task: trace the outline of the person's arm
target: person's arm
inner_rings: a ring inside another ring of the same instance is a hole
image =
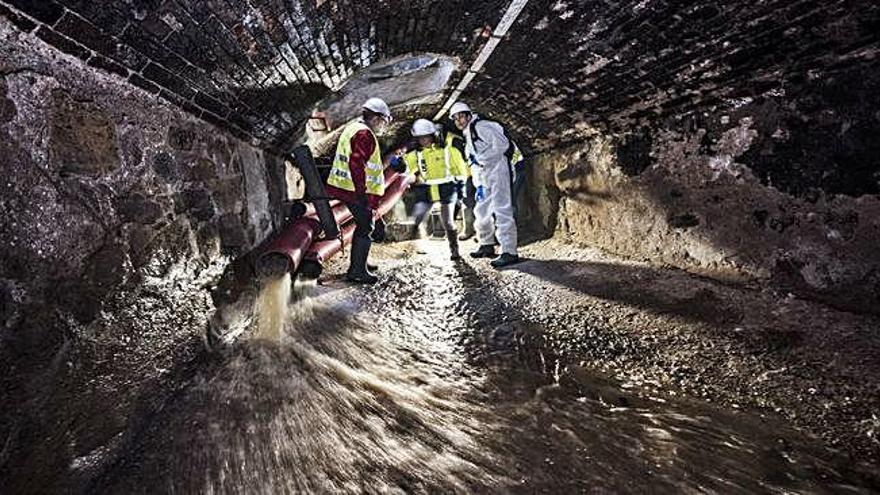
[[[448,149],[450,160],[450,172],[457,180],[462,181],[466,180],[469,174],[469,168],[465,161],[461,152],[456,147],[452,146]]]
[[[369,130],[363,130],[356,133],[351,139],[352,151],[349,160],[349,166],[353,183],[355,187],[355,195],[359,201],[366,201],[366,164],[375,149],[375,140]]]
[[[420,171],[418,167],[418,161],[416,151],[407,152],[403,157],[403,158],[406,165],[407,173],[411,176],[415,177]]]

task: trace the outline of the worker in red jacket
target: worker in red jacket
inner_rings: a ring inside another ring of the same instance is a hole
[[[353,216],[356,226],[352,242],[350,265],[346,274],[347,280],[358,283],[373,284],[379,279],[367,269],[367,260],[371,244],[371,237],[374,227],[374,213],[385,190],[384,167],[380,149],[376,134],[381,132],[393,119],[388,105],[380,98],[370,98],[363,105],[363,112],[361,118],[348,124],[344,129],[339,140],[327,184],[327,193],[346,204]]]

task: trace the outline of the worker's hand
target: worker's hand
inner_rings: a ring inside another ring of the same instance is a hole
[[[479,164],[476,159],[475,155],[472,153],[468,155],[468,158],[470,165],[475,166],[479,166]]]
[[[398,173],[404,173],[406,170],[406,165],[402,157],[396,155],[391,158],[390,163],[391,169]]]
[[[481,185],[476,188],[475,199],[478,202],[485,200],[486,196],[486,191],[485,186]]]

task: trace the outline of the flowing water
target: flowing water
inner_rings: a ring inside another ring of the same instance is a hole
[[[257,338],[276,342],[280,339],[288,318],[292,284],[291,275],[288,273],[280,277],[268,280],[264,284],[257,298],[255,312],[258,319],[258,325]]]
[[[775,423],[757,417],[691,402],[673,401],[623,387],[575,367],[560,366],[541,339],[540,328],[510,321],[505,310],[509,304],[483,292],[473,274],[445,264],[399,270],[375,290],[365,291],[338,284],[308,288],[287,311],[291,280],[276,280],[260,295],[257,338],[241,341],[213,363],[204,367],[152,421],[126,457],[95,489],[102,493],[231,493],[356,492],[389,493],[432,492],[575,493],[580,492],[683,493],[867,493],[878,487],[874,478],[858,472],[817,445]]]

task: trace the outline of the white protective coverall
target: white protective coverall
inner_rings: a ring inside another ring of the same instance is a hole
[[[494,245],[493,233],[500,245],[502,253],[517,255],[517,231],[512,200],[513,169],[506,154],[510,144],[501,125],[493,121],[480,119],[477,114],[473,114],[474,121],[463,131],[466,141],[466,156],[475,158],[477,164],[470,163],[474,187],[484,186],[485,190],[485,199],[477,202],[474,211],[475,220],[474,225],[480,245]],[[471,128],[475,128],[477,137],[476,142],[471,135]]]

